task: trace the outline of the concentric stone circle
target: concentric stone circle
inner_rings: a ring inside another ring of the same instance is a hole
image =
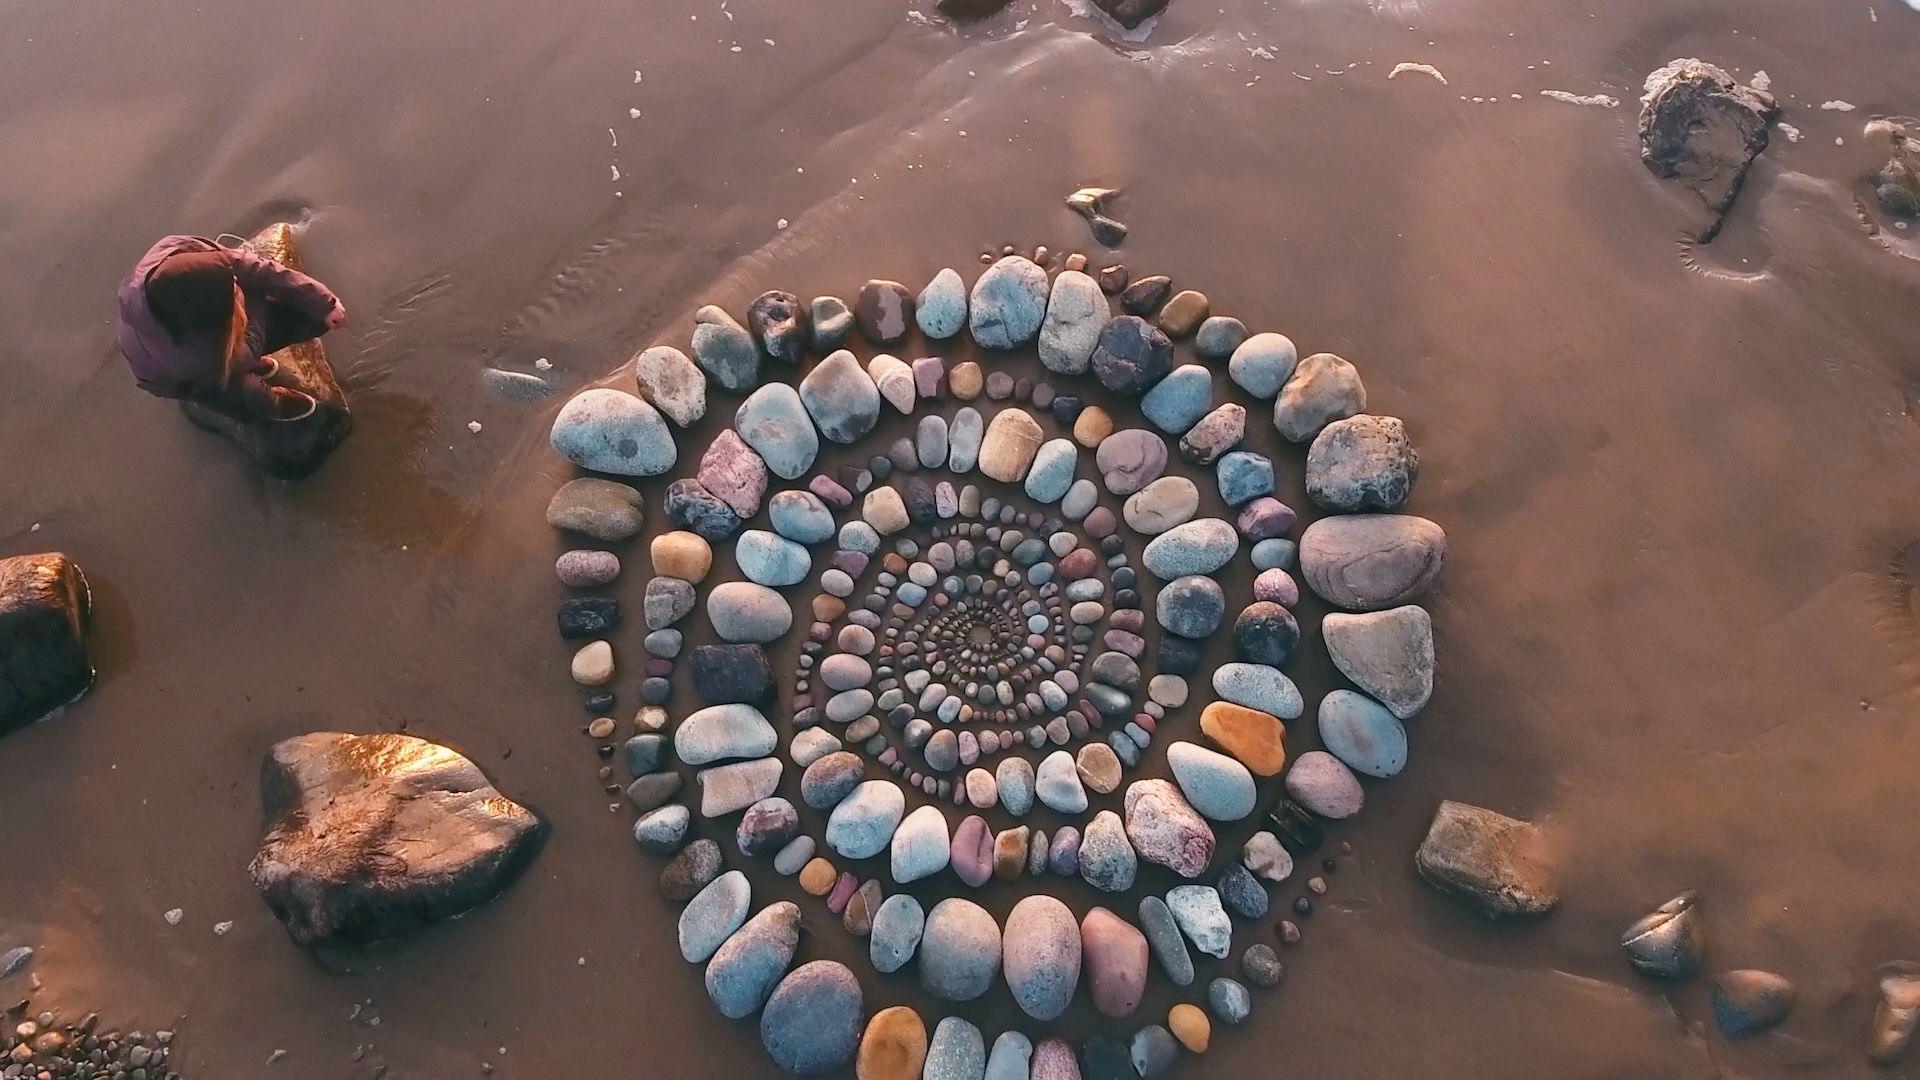
[[[1432,694],[1432,620],[1411,602],[1432,584],[1445,558],[1446,536],[1432,521],[1399,513],[1420,466],[1402,421],[1370,414],[1357,368],[1331,353],[1299,359],[1290,340],[1211,313],[1204,295],[1110,267],[1095,281],[1077,255],[1052,279],[1038,262],[1009,253],[973,283],[948,268],[916,295],[895,281],[869,281],[853,302],[769,292],[749,306],[746,326],[713,305],[696,312],[691,350],[647,348],[630,369],[637,396],[618,386],[588,389],[555,419],[554,446],[577,465],[615,476],[662,476],[679,460],[673,429],[701,424],[712,388],[745,397],[689,474],[667,481],[641,599],[646,630],[635,732],[619,744],[613,632],[621,625],[618,553],[586,548],[561,554],[555,572],[572,592],[561,607],[562,636],[586,640],[571,661],[602,757],[620,757],[637,845],[664,858],[662,894],[682,902],[679,941],[723,1016],[754,1016],[774,1064],[797,1075],[857,1068],[862,1076],[1154,1075],[1209,1044],[1211,1021],[1237,1025],[1282,971],[1274,948],[1256,940],[1278,884],[1409,757],[1405,726]],[[958,1007],[933,1027],[904,1005],[869,1013],[862,980],[838,960],[799,958],[801,905],[823,901],[880,977],[915,977],[926,996],[958,1005],[1004,990],[1038,1029],[986,1037]],[[1350,684],[1316,703],[1318,748],[1289,757],[1286,724],[1306,714],[1301,692],[1284,672],[1302,638],[1295,558],[1308,588],[1337,611],[1318,625],[1334,665]],[[547,519],[557,527],[614,546],[644,531],[643,495],[619,482],[583,477],[556,492]],[[1326,513],[1295,536],[1296,513],[1277,499],[1275,462],[1245,443],[1248,420],[1268,413],[1282,439],[1309,444],[1304,466],[1307,497]],[[857,358],[847,342],[899,348],[918,328],[929,352],[946,339],[999,351],[1036,345],[1047,382],[1018,377],[984,360]],[[1238,967],[1157,1023],[1135,1020],[1153,974],[1178,989],[1238,951]],[[1044,1029],[1083,996],[1101,1015],[1135,1025],[1073,1047]],[[831,474],[815,466],[835,446],[862,446],[889,415],[915,416],[911,432]],[[1032,882],[1002,919],[971,898],[993,879]],[[765,860],[799,887],[763,901],[749,878]],[[1103,902],[1063,903],[1040,877],[1075,878]],[[1139,773],[1163,722],[1181,730],[1151,773]],[[1215,830],[1261,820],[1233,858]],[[1314,874],[1291,907],[1303,919],[1327,884]],[[719,544],[741,576],[710,582]],[[673,709],[676,682],[691,686],[699,706]],[[1232,660],[1209,663],[1210,641],[1231,643]],[[772,662],[786,641],[795,653],[783,677]],[[1257,573],[1246,592],[1233,585],[1244,562]],[[794,364],[796,383],[764,368]]]

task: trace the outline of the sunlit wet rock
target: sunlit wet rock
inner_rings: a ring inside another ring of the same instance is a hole
[[[76,698],[92,685],[94,674],[86,649],[91,610],[91,592],[81,569],[63,553],[41,553],[0,559],[0,734],[33,721]]]
[[[447,747],[399,734],[357,735],[319,732],[284,740],[270,749],[262,775],[267,834],[248,871],[255,885],[295,941],[303,945],[377,940],[467,911],[496,895],[532,854],[541,827],[537,817],[496,790],[472,762]]]
[[[1770,125],[1780,110],[1770,93],[1736,82],[1725,70],[1697,59],[1675,59],[1647,77],[1639,126],[1642,160],[1657,177],[1679,180],[1697,196],[1712,215],[1701,239],[1710,241],[1734,201],[1753,159],[1768,146]]]

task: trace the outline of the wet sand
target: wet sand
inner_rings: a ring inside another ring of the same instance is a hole
[[[174,17],[80,0],[12,13],[0,56],[0,461],[0,555],[58,547],[83,564],[96,591],[98,686],[77,708],[0,741],[0,945],[34,944],[41,1006],[182,1032],[177,1064],[188,1076],[475,1076],[770,1073],[751,1026],[720,1021],[671,942],[672,910],[600,789],[552,621],[554,537],[539,510],[565,472],[544,447],[550,411],[489,398],[478,371],[548,358],[563,390],[593,382],[651,342],[685,343],[691,310],[710,300],[737,310],[766,287],[848,296],[869,275],[915,283],[1005,243],[1100,253],[1060,199],[1087,182],[1125,188],[1126,264],[1207,291],[1217,309],[1360,363],[1375,407],[1406,418],[1424,462],[1412,509],[1446,525],[1454,547],[1432,609],[1442,670],[1433,702],[1413,725],[1413,764],[1336,837],[1353,845],[1281,988],[1179,1075],[1702,1077],[1920,1075],[1920,1059],[1877,1073],[1863,1059],[1873,965],[1920,953],[1917,610],[1920,268],[1902,234],[1867,235],[1854,209],[1869,115],[1918,113],[1917,13],[1893,2],[1608,5],[1176,2],[1141,47],[1051,2],[1021,2],[985,26],[955,33],[890,2],[841,2],[830,19],[754,2],[633,5],[571,0],[525,14],[447,5],[214,6]],[[553,827],[532,871],[494,905],[332,974],[292,948],[244,876],[259,835],[258,763],[272,741],[309,729],[404,730],[458,746]],[[283,487],[134,387],[111,343],[112,286],[151,239],[170,231],[239,232],[309,209],[308,265],[344,295],[355,322],[328,343],[356,409],[356,433],[317,477]],[[1713,246],[1689,250],[1696,211],[1638,164],[1633,116],[1644,73],[1685,54],[1770,78],[1800,141],[1776,137]],[[1440,797],[1547,822],[1563,860],[1563,907],[1538,927],[1493,929],[1415,880],[1409,857]],[[1770,967],[1797,981],[1801,1005],[1778,1033],[1732,1045],[1712,1031],[1704,981],[1667,991],[1631,974],[1614,941],[1628,921],[1685,887],[1703,892],[1710,967]],[[1543,88],[1621,98],[1616,110],[1544,99]],[[864,970],[870,1006],[916,997]],[[1386,75],[1402,60],[1431,63],[1449,80]]]

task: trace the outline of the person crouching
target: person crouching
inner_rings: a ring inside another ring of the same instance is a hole
[[[244,250],[230,249],[205,238],[177,235],[161,239],[141,258],[119,290],[119,346],[142,389],[159,397],[194,401],[237,419],[301,420],[315,412],[318,403],[310,394],[270,383],[278,368],[270,354],[344,326],[347,311],[332,291],[312,277]]]

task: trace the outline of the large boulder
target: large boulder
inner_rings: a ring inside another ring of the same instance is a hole
[[[265,472],[282,479],[293,479],[312,473],[351,431],[351,412],[319,338],[290,346],[271,355],[279,366],[270,383],[308,393],[318,403],[315,411],[304,419],[284,422],[265,418],[244,420],[231,417],[194,402],[182,402],[183,411],[194,424],[228,437]],[[269,226],[246,243],[247,250],[293,269],[304,269],[295,248],[295,226],[284,222]]]
[[[248,873],[268,905],[299,945],[367,942],[392,937],[416,926],[460,915],[495,896],[531,858],[543,826],[532,812],[501,795],[470,760],[446,747],[405,735],[316,732],[282,741],[269,750],[262,777],[267,832]]]
[[[1712,217],[1700,240],[1711,241],[1736,197],[1750,164],[1768,146],[1770,125],[1778,114],[1778,105],[1769,93],[1736,82],[1725,70],[1697,59],[1675,59],[1647,77],[1639,121],[1642,162],[1657,176],[1680,181],[1694,192]]]
[[[41,553],[0,559],[0,735],[31,722],[78,697],[92,685],[94,673],[87,654],[86,643],[92,596],[82,571],[62,553]]]

